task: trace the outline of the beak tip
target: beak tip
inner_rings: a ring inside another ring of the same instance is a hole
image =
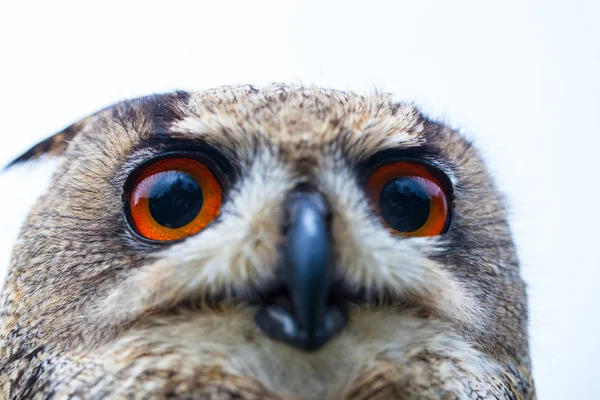
[[[299,327],[295,318],[284,309],[278,306],[262,306],[255,316],[255,320],[259,328],[271,339],[285,343],[305,352],[313,352],[319,350],[337,334],[348,322],[348,315],[344,310],[336,306],[330,306],[326,311],[320,327],[309,332]]]

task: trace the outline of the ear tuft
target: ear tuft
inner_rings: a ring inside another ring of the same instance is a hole
[[[124,119],[134,121],[137,114],[147,117],[152,123],[152,131],[156,133],[167,132],[171,123],[181,117],[183,107],[190,97],[190,93],[183,91],[176,91],[169,93],[147,96],[117,103],[88,116],[50,137],[40,142],[15,159],[6,166],[6,170],[16,165],[37,159],[44,155],[51,156],[59,156],[66,151],[70,142],[87,127],[96,122],[95,117],[104,115],[105,118]]]
[[[37,159],[44,155],[57,156],[61,154],[66,150],[69,143],[90,121],[93,115],[85,118],[69,126],[60,132],[38,143],[9,163],[5,168],[5,171],[16,165]]]

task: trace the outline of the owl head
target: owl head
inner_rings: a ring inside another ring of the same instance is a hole
[[[381,380],[404,390],[403,399],[424,394],[431,387],[460,395],[469,388],[478,393],[509,388],[516,393],[530,393],[526,300],[518,263],[501,199],[476,150],[457,132],[422,115],[413,105],[392,102],[384,93],[367,96],[321,88],[276,84],[260,88],[244,85],[199,92],[177,92],[121,102],[80,121],[32,148],[13,162],[17,164],[41,157],[60,160],[50,185],[29,215],[16,245],[2,297],[0,328],[0,392],[10,397],[64,393],[150,396],[159,393],[198,393],[198,384],[243,388],[264,397],[348,398]]]

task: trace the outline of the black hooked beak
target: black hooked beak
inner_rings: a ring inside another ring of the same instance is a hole
[[[312,351],[321,347],[346,325],[348,319],[346,307],[342,304],[336,304],[332,297],[331,289],[334,281],[334,261],[332,255],[332,240],[330,228],[331,211],[328,203],[319,192],[305,187],[300,187],[290,193],[286,203],[286,225],[287,241],[282,248],[282,267],[281,271],[282,289],[274,298],[272,303],[262,307],[256,315],[257,325],[272,339],[284,342],[305,351]]]

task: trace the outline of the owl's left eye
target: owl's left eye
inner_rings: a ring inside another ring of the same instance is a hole
[[[371,197],[377,210],[385,223],[392,232],[405,236],[434,236],[443,233],[449,225],[449,184],[442,177],[440,172],[429,166],[421,163],[406,161],[398,161],[381,166],[372,173],[367,182],[367,191]]]
[[[169,241],[181,239],[199,232],[219,215],[222,199],[221,187],[211,170],[203,163],[192,158],[184,157],[175,157],[159,160],[145,167],[134,182],[129,197],[129,218],[134,228],[139,234],[148,239],[160,241]]]

